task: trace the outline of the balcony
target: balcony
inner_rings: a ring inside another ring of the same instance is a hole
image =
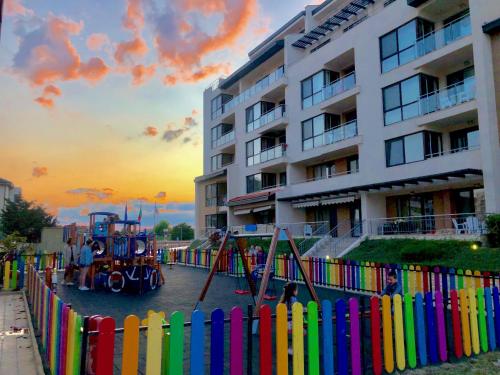
[[[336,143],[347,139],[352,138],[358,135],[357,128],[357,119],[349,122],[344,123],[325,132],[321,135],[303,141],[303,150],[306,151],[311,149],[320,147]]]
[[[234,130],[224,134],[219,138],[215,140],[212,141],[212,149],[214,149],[230,143],[235,140],[235,134]]]
[[[247,133],[251,132],[273,122],[277,120],[285,117],[286,109],[285,105],[280,105],[263,114],[257,119],[249,123],[247,123],[246,128]]]
[[[231,100],[225,104],[223,109],[223,113],[226,113],[240,104],[243,103],[258,93],[263,91],[281,79],[284,75],[284,66],[282,66],[256,83],[255,85],[245,90],[240,94],[236,96]]]
[[[263,150],[260,153],[247,158],[247,166],[251,166],[256,165],[280,158],[286,155],[286,144],[279,144],[277,146]]]
[[[321,92],[321,96],[318,102],[321,103],[321,109],[323,110],[337,113],[346,111],[355,107],[356,103],[354,95],[359,92],[359,87],[356,91],[356,79],[355,72],[353,72],[341,78],[324,87]]]

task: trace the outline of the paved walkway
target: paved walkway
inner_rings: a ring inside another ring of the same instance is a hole
[[[0,292],[0,374],[19,375],[27,375],[44,374],[38,365],[39,361],[35,352],[36,350],[33,346],[29,320],[22,292]]]

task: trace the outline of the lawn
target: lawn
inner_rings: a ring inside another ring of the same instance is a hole
[[[404,239],[390,239],[386,240],[365,240],[356,248],[344,257],[346,259],[396,264],[418,264],[431,266],[436,265],[465,269],[500,272],[500,249],[480,247],[473,249],[473,242],[450,240],[426,240]]]

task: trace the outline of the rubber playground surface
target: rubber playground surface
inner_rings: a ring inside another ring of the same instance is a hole
[[[162,268],[167,282],[159,289],[147,293],[142,296],[101,291],[92,292],[88,291],[79,291],[77,287],[58,286],[58,295],[67,303],[72,303],[72,308],[81,314],[90,316],[94,315],[110,316],[115,319],[117,328],[122,327],[124,318],[131,314],[137,315],[141,320],[147,317],[147,310],[164,311],[167,317],[174,311],[180,311],[185,313],[185,321],[191,321],[190,317],[208,274],[208,270],[177,265],[170,269],[167,265]],[[209,321],[211,311],[216,308],[222,308],[227,319],[232,306],[241,306],[246,313],[247,306],[254,303],[250,295],[238,295],[233,292],[246,286],[245,280],[218,274],[213,280],[204,302],[198,307],[205,312],[206,317]],[[333,303],[340,298],[347,300],[352,294],[340,291],[317,287],[316,291],[320,300],[329,299]],[[121,367],[122,336],[117,333],[115,348],[115,364],[117,372]],[[140,372],[145,374],[146,337],[142,332],[140,348]],[[269,285],[275,288],[278,298],[274,301],[266,301],[274,310],[284,285],[283,281],[276,280]],[[258,374],[258,336],[253,335],[254,374]],[[305,285],[299,284],[299,301],[305,304],[311,299]],[[208,370],[210,359],[210,326],[207,325],[205,342],[207,343],[206,358],[205,362]],[[189,352],[189,327],[186,327],[185,352],[187,357]],[[229,324],[225,324],[226,352],[228,354],[229,340]],[[185,358],[185,371],[189,370],[189,357]],[[229,361],[225,362],[229,367]]]

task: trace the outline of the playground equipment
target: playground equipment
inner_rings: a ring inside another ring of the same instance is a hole
[[[94,212],[89,214],[90,221],[89,226],[89,234],[94,242],[92,248],[94,255],[94,262],[91,272],[91,287],[94,288],[95,280],[100,285],[116,293],[123,291],[142,293],[149,290],[154,290],[164,283],[164,278],[156,256],[156,241],[154,233],[150,233],[137,229],[141,222],[134,220],[120,220],[117,214],[109,212]],[[120,224],[122,229],[118,230]]]
[[[207,279],[196,304],[195,311],[198,306],[204,299],[220,263],[227,244],[229,240],[236,240],[237,249],[241,257],[245,275],[255,306],[255,312],[259,312],[267,291],[273,268],[273,263],[276,252],[277,243],[282,232],[289,244],[290,248],[304,280],[307,288],[313,300],[320,306],[320,302],[312,283],[301,259],[301,257],[291,234],[287,228],[282,228],[275,226],[264,269],[261,273],[261,283],[257,296],[256,290],[255,283],[248,265],[247,257],[244,250],[244,238],[253,236],[250,234],[238,234],[227,231],[222,239]],[[272,236],[259,234],[258,237]],[[255,300],[256,294],[258,299]]]

